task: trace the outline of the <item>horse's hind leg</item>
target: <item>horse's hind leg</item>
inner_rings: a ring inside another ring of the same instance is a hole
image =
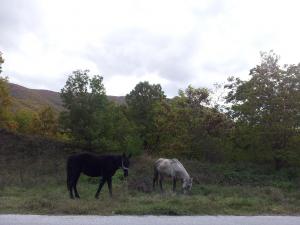
[[[74,199],[73,192],[73,184],[72,169],[70,161],[70,159],[68,159],[67,164],[67,188],[69,192],[69,195],[71,199]]]
[[[155,176],[153,179],[153,190],[155,190],[156,180]]]
[[[70,184],[68,188],[69,192],[69,195],[71,199],[74,199],[72,188],[73,190],[73,188]]]
[[[107,177],[107,182],[109,190],[110,197],[112,197],[112,179],[110,176],[108,179]]]
[[[155,169],[154,171],[153,184],[153,190],[155,190],[155,186],[158,179],[158,173]]]
[[[68,186],[69,194],[71,199],[74,199],[73,191],[74,189],[75,197],[79,196],[78,195],[78,193],[76,187],[75,178],[73,176],[69,176],[71,177],[68,177],[67,186]]]
[[[79,194],[77,190],[77,184],[80,174],[80,173],[75,177],[74,182],[74,186],[73,187],[75,195],[76,198],[80,198]]]
[[[106,181],[106,178],[102,177],[104,178],[101,178],[98,189],[95,195],[95,198],[99,198],[99,194],[103,186]]]
[[[159,179],[159,183],[162,194],[164,192],[163,188],[162,183],[163,178],[161,176]]]
[[[80,198],[79,194],[77,190],[77,186],[74,186],[74,190],[75,196],[76,198]]]
[[[70,198],[73,199],[74,198],[72,190],[71,178],[69,173],[68,171],[67,178],[67,190],[68,188]]]

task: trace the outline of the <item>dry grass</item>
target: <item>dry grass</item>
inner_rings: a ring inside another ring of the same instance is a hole
[[[58,185],[54,186],[25,188],[15,187],[5,188],[1,190],[0,201],[0,213],[22,213],[45,214],[99,214],[103,215],[126,214],[182,215],[214,215],[218,214],[243,215],[272,214],[287,214],[292,215],[300,213],[300,192],[295,190],[291,192],[287,192],[280,190],[275,190],[271,187],[262,188],[235,186],[232,187],[200,185],[195,186],[191,195],[185,196],[168,192],[163,195],[157,192],[147,193],[128,191],[126,183],[114,181],[114,197],[109,199],[107,187],[104,187],[99,200],[93,198],[96,189],[96,185],[87,181],[87,179],[82,179],[79,185],[79,189],[81,196],[81,200],[73,200],[69,199],[65,186]]]

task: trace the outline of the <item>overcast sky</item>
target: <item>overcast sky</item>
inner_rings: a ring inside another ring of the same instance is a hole
[[[196,87],[211,87],[216,82],[224,82],[228,76],[234,75],[246,78],[250,69],[260,62],[259,52],[273,50],[281,56],[281,63],[300,63],[300,31],[299,27],[300,17],[300,1],[285,0],[281,1],[271,0],[184,0],[180,1],[172,0],[118,0],[86,0],[82,1],[70,0],[0,0],[0,49],[6,62],[3,65],[3,75],[8,75],[10,81],[27,87],[59,91],[64,85],[68,75],[76,69],[90,69],[92,74],[98,74],[104,77],[104,83],[108,95],[124,95],[130,92],[138,82],[147,80],[151,83],[160,83],[166,94],[170,97],[177,94],[178,89],[184,89],[190,84]]]

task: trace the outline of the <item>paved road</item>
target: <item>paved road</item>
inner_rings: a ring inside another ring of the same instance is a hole
[[[300,225],[300,216],[50,216],[28,215],[0,215],[0,225],[126,225],[185,225],[234,225]]]

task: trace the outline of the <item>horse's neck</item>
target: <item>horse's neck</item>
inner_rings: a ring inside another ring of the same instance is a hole
[[[189,179],[190,177],[188,173],[181,163],[177,160],[176,161],[176,167],[179,167],[179,169],[177,169],[177,176],[181,179]]]
[[[117,159],[117,163],[118,167],[121,167],[122,165],[122,156],[118,156]]]
[[[186,170],[184,169],[180,171],[179,174],[180,179],[189,179],[190,177],[190,176]]]

